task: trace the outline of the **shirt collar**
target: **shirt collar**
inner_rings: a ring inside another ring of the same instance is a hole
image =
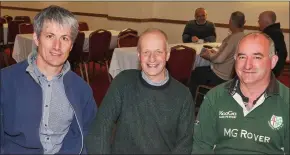
[[[32,49],[34,50],[28,55],[28,59],[27,60],[29,65],[28,66],[26,69],[27,72],[36,74],[38,76],[42,75],[42,74],[39,70],[36,64],[37,53],[36,49]],[[55,78],[59,78],[58,79],[65,75],[70,69],[71,67],[70,68],[70,63],[67,61],[66,61],[60,73],[59,74],[55,76]]]
[[[144,71],[141,72],[142,76],[143,79],[149,84],[155,86],[161,86],[165,84],[169,79],[169,74],[167,69],[165,69],[166,73],[165,74],[165,80],[162,81],[157,83],[150,80],[146,74],[145,75]]]
[[[276,77],[275,79],[275,75],[272,73],[270,78],[270,82],[264,93],[265,94],[265,98],[268,98],[266,97],[270,96],[274,95],[279,94],[279,87]],[[236,93],[241,94],[239,95],[243,96],[240,89],[240,81],[238,77],[237,76],[234,78],[229,82],[225,85],[226,89],[228,89],[229,93],[233,96]]]

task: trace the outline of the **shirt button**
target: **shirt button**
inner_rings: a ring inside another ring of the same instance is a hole
[[[48,105],[45,105],[45,107],[48,107]]]
[[[49,140],[48,136],[47,139],[48,140]]]
[[[50,84],[47,86],[50,87]]]
[[[44,125],[47,126],[47,124]]]

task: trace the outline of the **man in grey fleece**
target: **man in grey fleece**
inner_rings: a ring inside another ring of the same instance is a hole
[[[211,62],[211,66],[204,66],[195,68],[191,75],[191,80],[189,86],[194,99],[196,94],[197,87],[200,85],[209,85],[214,86],[222,83],[226,81],[231,79],[233,75],[234,58],[234,54],[236,50],[237,45],[239,41],[244,35],[244,31],[245,17],[244,13],[240,12],[241,11],[237,11],[232,13],[229,22],[229,28],[231,32],[229,36],[225,38],[220,46],[217,51],[213,49],[205,49],[205,52],[201,53],[200,56],[205,59],[209,60]]]
[[[189,90],[182,84],[170,76],[166,68],[166,62],[169,58],[170,54],[170,50],[168,46],[167,37],[163,31],[156,29],[149,29],[143,33],[140,37],[138,45],[138,54],[142,70],[126,70],[120,73],[113,81],[100,107],[95,120],[86,141],[89,154],[190,154],[192,149],[193,137],[194,109],[194,104]],[[111,143],[112,131],[115,125],[116,132],[112,142]]]
[[[192,20],[187,23],[184,29],[184,31],[182,37],[184,43],[192,43],[190,42],[196,43],[201,39],[205,42],[216,42],[216,32],[214,23],[211,22],[207,20],[207,13],[205,9],[203,8],[197,8],[195,11],[195,20]]]

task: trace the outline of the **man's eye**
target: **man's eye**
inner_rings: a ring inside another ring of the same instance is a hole
[[[246,56],[240,56],[237,58],[242,59],[246,58],[244,57]]]
[[[70,39],[66,37],[62,37],[62,38],[64,41],[68,41]]]
[[[257,56],[258,57],[254,57],[254,58],[259,60],[262,59],[261,57]]]
[[[48,35],[45,37],[50,38],[54,37],[52,36],[54,35]]]

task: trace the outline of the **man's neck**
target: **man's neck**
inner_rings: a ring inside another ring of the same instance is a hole
[[[232,31],[231,29],[232,33],[232,34],[239,33],[239,32],[243,32],[245,30],[242,28],[234,28]]]
[[[255,100],[265,91],[268,86],[270,82],[270,79],[268,80],[267,81],[263,83],[259,83],[252,85],[254,84],[246,84],[241,81],[240,85],[240,89],[244,96],[248,97],[251,100]]]
[[[57,75],[61,72],[63,66],[56,67],[52,67],[45,64],[41,61],[40,62],[38,57],[36,60],[36,64],[41,73],[45,75],[46,76],[48,81],[52,80],[53,77]]]
[[[196,24],[199,25],[205,25],[207,21],[203,22],[205,23],[199,23],[196,19]]]

